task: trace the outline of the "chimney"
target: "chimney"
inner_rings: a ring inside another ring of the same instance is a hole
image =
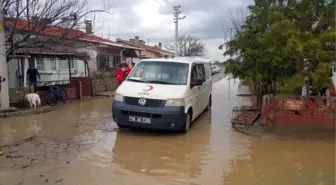
[[[159,49],[162,49],[162,43],[161,42],[159,43],[158,44]]]
[[[92,21],[90,20],[86,20],[84,21],[85,23],[85,29],[87,34],[92,34],[93,33],[92,28]]]
[[[138,42],[139,42],[139,36],[135,36],[135,41]]]

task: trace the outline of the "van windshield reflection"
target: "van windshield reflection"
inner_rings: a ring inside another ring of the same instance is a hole
[[[143,61],[136,65],[127,79],[127,81],[131,81],[143,83],[168,84],[169,85],[185,85],[187,84],[189,64],[185,63],[172,62],[152,61]]]

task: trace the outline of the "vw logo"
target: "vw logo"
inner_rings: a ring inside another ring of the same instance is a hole
[[[140,98],[138,101],[139,105],[144,106],[146,103],[146,99],[144,98]]]

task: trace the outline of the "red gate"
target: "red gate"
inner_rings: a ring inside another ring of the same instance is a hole
[[[329,129],[335,130],[336,116],[335,110],[336,104],[336,97],[304,97],[300,96],[282,97],[274,97],[264,96],[263,101],[261,123],[265,125],[266,124],[274,126],[296,127],[309,128],[314,128]]]

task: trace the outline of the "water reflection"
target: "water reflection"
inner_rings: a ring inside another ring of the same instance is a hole
[[[88,119],[98,119],[102,117],[110,117],[111,113],[111,99],[97,99],[93,101],[82,101],[74,102],[60,106],[56,111],[54,111],[42,114],[19,117],[7,118],[0,118],[0,129],[2,133],[0,136],[0,146],[6,144],[13,142],[22,140],[28,137],[35,136],[72,136],[76,130],[72,129],[76,125],[80,125]]]
[[[258,139],[254,138],[249,147],[253,152],[246,156],[237,156],[231,163],[233,167],[232,171],[224,174],[224,184],[227,185],[231,184],[248,185],[282,185],[286,184],[301,185],[312,185],[323,184],[327,185],[335,184],[335,148],[334,143],[330,143],[306,141],[294,140],[289,141]]]
[[[202,165],[207,161],[207,156],[210,152],[210,143],[211,128],[208,121],[208,112],[201,115],[199,119],[195,123],[189,134],[181,135],[164,133],[164,134],[147,133],[131,131],[119,131],[116,138],[115,145],[112,151],[113,153],[113,162],[118,164],[122,167],[133,172],[140,173],[150,176],[168,176],[195,178],[201,173]]]

